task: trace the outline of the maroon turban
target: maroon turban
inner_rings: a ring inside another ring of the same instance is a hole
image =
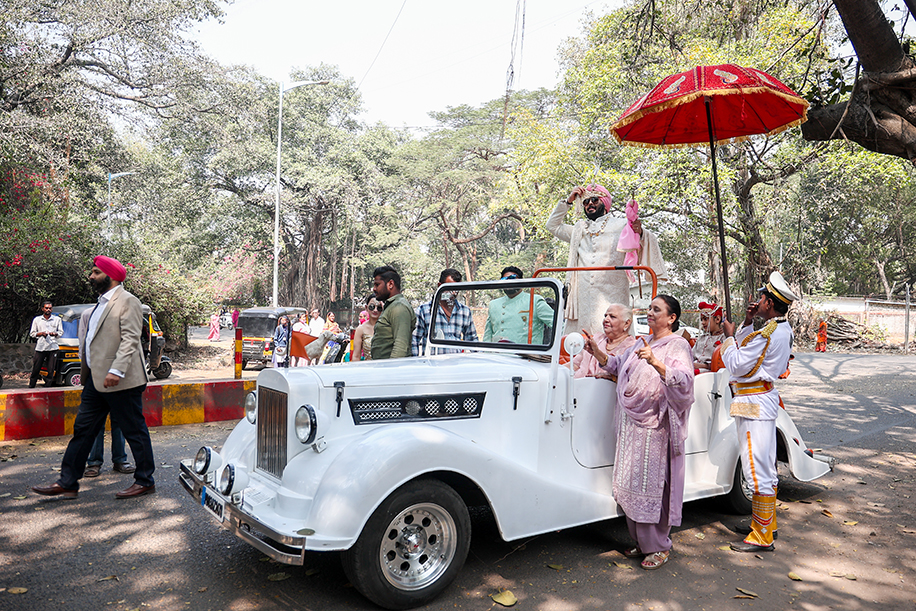
[[[108,276],[112,279],[118,282],[123,282],[126,277],[126,269],[121,263],[114,259],[109,257],[100,255],[95,257],[93,261],[94,265],[104,272]]]

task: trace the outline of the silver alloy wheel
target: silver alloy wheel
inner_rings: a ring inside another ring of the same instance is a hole
[[[457,546],[456,524],[450,513],[440,506],[432,503],[419,503],[406,508],[390,522],[380,543],[379,560],[383,575],[390,584],[401,590],[419,590],[433,583],[449,568],[455,557]]]

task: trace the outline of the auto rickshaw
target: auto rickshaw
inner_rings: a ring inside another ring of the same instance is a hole
[[[42,368],[39,374],[47,386],[65,385],[70,386],[79,386],[81,382],[81,370],[78,334],[80,318],[85,311],[94,308],[96,304],[73,304],[53,307],[52,314],[58,315],[62,320],[63,333],[58,340],[59,347],[53,363],[54,371],[49,373],[46,366]]]
[[[157,379],[164,379],[169,377],[172,371],[171,359],[163,354],[165,342],[164,335],[157,322],[156,316],[148,305],[143,304],[144,326],[142,337],[143,348],[147,366],[147,371]]]
[[[306,308],[296,307],[279,307],[277,308],[251,308],[243,310],[240,314],[237,325],[243,332],[242,368],[244,369],[250,363],[259,363],[266,366],[271,362],[273,354],[273,336],[280,316],[287,316],[292,326],[300,313],[307,312]]]
[[[54,361],[54,374],[49,373],[46,367],[41,368],[40,376],[48,386],[62,385],[73,386],[81,386],[81,371],[78,334],[80,318],[85,311],[94,308],[96,304],[74,304],[52,307],[52,313],[62,317],[63,334],[58,340],[59,348]],[[163,355],[165,340],[154,314],[149,306],[141,304],[144,322],[141,331],[141,341],[148,373],[159,379],[165,379],[171,374],[172,368],[170,358]]]

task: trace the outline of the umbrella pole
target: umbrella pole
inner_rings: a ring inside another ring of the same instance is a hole
[[[713,174],[713,181],[716,200],[718,229],[720,245],[720,249],[723,271],[723,282],[726,313],[726,320],[731,321],[731,313],[727,258],[726,251],[722,207],[720,197],[719,184],[717,172],[716,155],[716,148],[711,116],[711,101],[709,96],[705,96],[705,104],[709,134]]]

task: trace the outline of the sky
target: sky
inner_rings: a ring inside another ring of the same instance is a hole
[[[291,69],[327,64],[339,66],[342,74],[355,80],[363,96],[365,122],[418,129],[435,125],[427,113],[465,104],[476,106],[505,95],[509,62],[515,67],[513,90],[555,87],[559,79],[558,47],[568,38],[583,36],[582,17],[590,11],[598,14],[621,3],[617,0],[470,0],[447,2],[440,0],[347,0],[341,2],[306,0],[239,0],[226,8],[223,23],[209,22],[197,28],[196,38],[206,53],[223,64],[248,64],[267,77],[288,82]],[[524,7],[524,27],[512,39]]]

